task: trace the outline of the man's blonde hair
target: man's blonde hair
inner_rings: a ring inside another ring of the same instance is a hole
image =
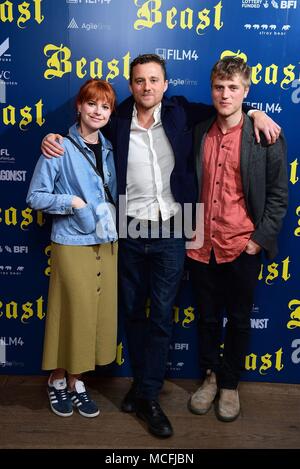
[[[217,77],[221,79],[231,79],[235,75],[241,76],[242,81],[245,87],[250,87],[251,81],[251,69],[244,60],[238,57],[224,57],[217,62],[213,67],[211,73],[210,79],[212,84],[214,79]]]

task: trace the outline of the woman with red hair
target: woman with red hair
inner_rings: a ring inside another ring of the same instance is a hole
[[[51,408],[54,413],[63,417],[72,415],[74,406],[84,417],[96,417],[99,413],[98,405],[90,399],[81,377],[82,373],[94,369],[96,365],[105,365],[114,361],[116,353],[117,318],[117,235],[115,223],[114,208],[117,193],[115,167],[111,143],[102,134],[100,129],[107,124],[115,105],[115,94],[110,84],[103,80],[89,79],[80,89],[76,99],[77,121],[69,130],[69,134],[63,141],[64,153],[61,158],[46,159],[42,155],[38,161],[31,182],[26,201],[33,209],[40,210],[53,215],[51,238],[51,269],[42,368],[51,371],[47,389]]]

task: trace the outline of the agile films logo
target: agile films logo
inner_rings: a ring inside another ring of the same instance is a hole
[[[73,16],[68,24],[67,29],[72,29],[73,31],[80,30],[84,30],[88,32],[97,30],[106,31],[111,31],[111,25],[102,23],[87,22],[79,23],[77,19]],[[92,6],[105,6],[110,5],[112,0],[66,0],[66,3],[72,6],[87,6],[85,7]]]
[[[269,9],[267,8],[277,9],[275,10],[280,9],[284,10],[289,9],[296,9],[297,7],[297,0],[242,0],[242,8],[262,8]]]
[[[88,32],[93,30],[93,31],[97,30],[106,31],[110,31],[111,29],[111,25],[102,23],[85,22],[81,23],[80,22],[80,27],[78,24],[74,16],[70,21],[68,25],[67,29],[78,30],[85,30]]]

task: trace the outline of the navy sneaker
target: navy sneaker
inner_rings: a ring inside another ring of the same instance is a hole
[[[67,391],[71,399],[73,406],[77,408],[81,416],[88,417],[94,417],[98,416],[100,412],[95,402],[91,400],[86,390],[83,382],[79,380],[76,380],[75,387],[73,391]]]
[[[51,384],[48,380],[48,385],[47,390],[49,398],[50,406],[52,410],[55,414],[64,417],[72,416],[73,412],[72,403],[67,391],[67,386],[66,379],[64,378],[62,379],[55,379]]]

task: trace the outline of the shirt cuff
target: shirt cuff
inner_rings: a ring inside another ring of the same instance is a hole
[[[60,202],[61,204],[61,213],[64,214],[73,214],[73,213],[72,203],[73,195],[67,194],[63,194]]]

